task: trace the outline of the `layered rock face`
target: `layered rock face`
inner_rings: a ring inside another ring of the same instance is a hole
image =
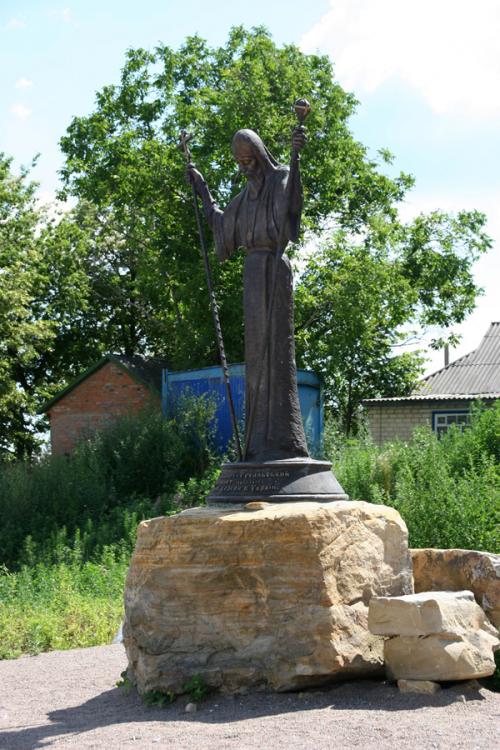
[[[367,630],[368,603],[373,596],[397,596],[413,591],[406,528],[398,513],[391,508],[360,502],[343,501],[327,503],[252,504],[249,509],[195,508],[167,518],[157,518],[141,523],[126,585],[124,637],[129,663],[129,675],[142,693],[152,690],[181,692],[188,678],[200,674],[208,685],[233,693],[246,688],[285,690],[322,684],[337,678],[373,674],[383,667],[383,639]]]
[[[455,592],[443,591],[439,592],[428,592],[392,598],[375,598],[370,602],[369,615],[369,629],[372,634],[390,636],[384,647],[384,656],[388,678],[396,680],[423,680],[440,681],[474,679],[489,676],[495,671],[494,650],[500,646],[496,630],[489,622],[484,612],[475,601],[471,591]]]
[[[500,556],[484,552],[456,549],[441,549],[424,548],[411,550],[414,572],[414,583],[416,592],[430,591],[452,591],[469,590],[473,592],[477,603],[481,606],[492,623],[500,630]]]

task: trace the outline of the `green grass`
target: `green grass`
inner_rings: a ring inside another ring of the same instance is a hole
[[[98,562],[82,562],[76,552],[71,561],[54,564],[38,563],[32,567],[24,566],[18,572],[10,573],[4,568],[0,570],[0,659],[16,658],[22,654],[34,654],[55,649],[60,650],[98,645],[111,642],[123,618],[123,588],[129,560],[128,556],[107,550]]]

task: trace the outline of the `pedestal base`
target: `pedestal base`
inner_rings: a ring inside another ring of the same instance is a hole
[[[384,638],[369,633],[367,626],[368,603],[375,596],[398,596],[412,592],[412,572],[405,524],[393,508],[352,501],[329,503],[295,503],[266,504],[262,509],[198,507],[174,515],[142,522],[139,527],[136,546],[128,574],[125,593],[124,643],[128,658],[128,676],[142,694],[154,691],[186,693],[185,684],[194,676],[200,676],[207,685],[230,693],[248,689],[295,690],[329,683],[334,680],[382,674]]]
[[[302,501],[329,502],[349,499],[331,471],[331,463],[307,458],[295,458],[260,463],[246,462],[223,464],[221,474],[207,500],[209,505],[230,504],[243,504],[254,501],[262,500],[275,503],[280,502]]]

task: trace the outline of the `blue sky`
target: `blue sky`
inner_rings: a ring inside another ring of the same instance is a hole
[[[500,0],[326,0],[313,0],[298,4],[283,0],[212,2],[157,0],[69,0],[61,3],[42,0],[0,0],[0,149],[15,158],[15,165],[28,164],[36,153],[42,154],[34,173],[44,197],[50,200],[58,186],[57,169],[62,165],[57,142],[74,116],[87,114],[92,110],[95,91],[117,80],[127,47],[153,47],[159,40],[176,48],[187,35],[197,32],[214,45],[224,42],[231,25],[266,25],[278,43],[297,43],[307,52],[318,51],[331,56],[339,82],[358,97],[361,106],[350,124],[356,136],[372,150],[387,146],[396,156],[396,168],[413,173],[417,184],[401,211],[406,218],[436,208],[453,211],[475,207],[489,215],[488,231],[497,243],[489,255],[477,264],[476,279],[486,289],[474,314],[455,331],[463,336],[461,345],[452,352],[452,359],[476,347],[491,320],[500,320],[498,293],[500,274],[500,85]],[[428,371],[441,365],[442,355],[431,354]]]

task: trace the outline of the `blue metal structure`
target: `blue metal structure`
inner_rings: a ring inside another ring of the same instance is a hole
[[[179,398],[186,395],[200,396],[205,394],[215,399],[217,405],[216,414],[218,425],[217,433],[221,452],[226,450],[232,435],[231,419],[227,401],[221,366],[215,366],[194,370],[175,372],[164,369],[162,373],[162,412],[167,417]],[[323,402],[320,378],[315,373],[305,370],[297,370],[297,377],[301,412],[310,452],[315,455],[320,448],[323,435]],[[237,419],[243,424],[244,418],[245,388],[245,364],[235,364],[229,366],[230,379]]]

